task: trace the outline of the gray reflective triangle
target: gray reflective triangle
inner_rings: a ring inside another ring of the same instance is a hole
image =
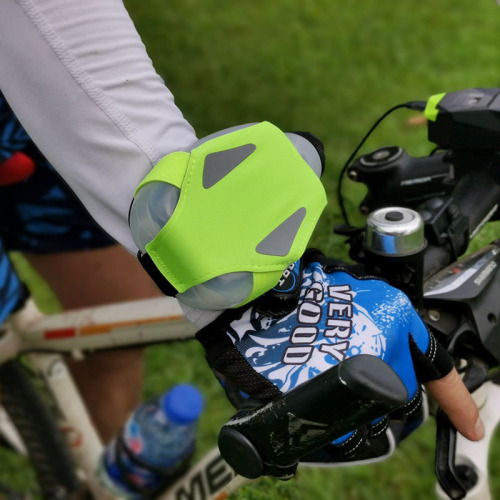
[[[256,147],[254,144],[247,144],[232,149],[211,153],[206,156],[204,165],[203,178],[202,182],[205,189],[209,189],[227,175],[255,151]]]
[[[289,252],[299,228],[306,215],[306,209],[302,207],[289,217],[260,242],[256,248],[257,252],[265,255],[286,256]]]

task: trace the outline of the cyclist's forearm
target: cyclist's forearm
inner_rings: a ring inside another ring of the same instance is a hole
[[[115,238],[134,253],[135,249],[127,223],[128,210],[136,186],[155,163],[167,153],[185,147],[196,139],[194,132],[174,103],[173,97],[153,68],[139,37],[120,0],[65,0],[2,0],[0,7],[0,87],[31,137],[74,190],[94,218]]]

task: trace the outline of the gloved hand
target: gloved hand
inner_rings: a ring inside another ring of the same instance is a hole
[[[420,383],[442,378],[454,368],[451,358],[428,331],[405,295],[382,280],[373,278],[359,278],[333,265],[321,253],[308,251],[302,259],[303,271],[298,263],[286,273],[288,277],[281,286],[298,292],[298,302],[289,299],[291,291],[275,294],[269,304],[264,296],[247,307],[228,311],[198,333],[197,337],[205,347],[208,361],[225,388],[231,401],[238,407],[265,404],[350,357],[367,354],[381,358],[399,375],[409,393],[407,403],[390,418],[404,423],[396,439],[402,438],[421,423],[425,416]],[[389,418],[383,418],[362,429],[355,429],[306,460],[339,462],[374,458],[389,453],[394,440],[389,430]],[[270,312],[277,310],[281,315],[273,317]]]

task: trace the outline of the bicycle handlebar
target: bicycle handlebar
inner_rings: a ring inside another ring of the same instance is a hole
[[[421,205],[418,211],[422,215],[426,229],[427,247],[424,258],[424,277],[427,278],[433,275],[455,260],[466,251],[470,240],[476,235],[486,222],[495,217],[500,199],[500,187],[495,178],[489,171],[482,170],[468,174],[460,179],[449,198],[434,198]]]
[[[424,277],[428,278],[455,260],[464,253],[470,240],[487,221],[496,217],[500,200],[500,167],[496,151],[479,152],[465,151],[445,151],[418,158],[411,157],[399,147],[384,147],[357,159],[348,170],[348,175],[352,180],[366,184],[368,193],[360,204],[360,210],[366,214],[376,209],[391,206],[401,206],[411,208],[419,212],[424,220],[427,245],[424,260]]]
[[[452,196],[460,210],[469,220],[469,238],[472,238],[487,221],[493,217],[497,210],[500,197],[500,187],[491,171],[486,170],[482,170],[478,172],[470,173],[461,179],[454,190]]]
[[[368,355],[360,355],[344,361],[304,383],[277,399],[258,409],[239,411],[222,429],[219,436],[219,448],[224,459],[238,474],[251,479],[269,475],[285,479],[293,476],[300,459],[336,439],[371,422],[399,408],[406,403],[408,396],[407,390],[398,375],[381,359]]]

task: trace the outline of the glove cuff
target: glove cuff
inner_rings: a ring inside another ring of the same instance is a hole
[[[236,408],[241,408],[245,400],[245,396],[249,394],[261,403],[266,403],[282,395],[277,387],[251,367],[245,358],[236,348],[229,337],[224,331],[224,327],[233,320],[242,315],[242,310],[227,310],[213,322],[202,329],[196,334],[196,338],[204,346],[206,353],[206,358],[210,366],[226,391],[228,398]]]
[[[435,380],[440,379],[450,373],[454,366],[453,359],[445,349],[436,339],[433,334],[429,332],[429,342],[427,352],[423,353],[415,341],[411,333],[409,335],[409,345],[414,365],[415,372],[417,379],[420,383],[424,383]]]

